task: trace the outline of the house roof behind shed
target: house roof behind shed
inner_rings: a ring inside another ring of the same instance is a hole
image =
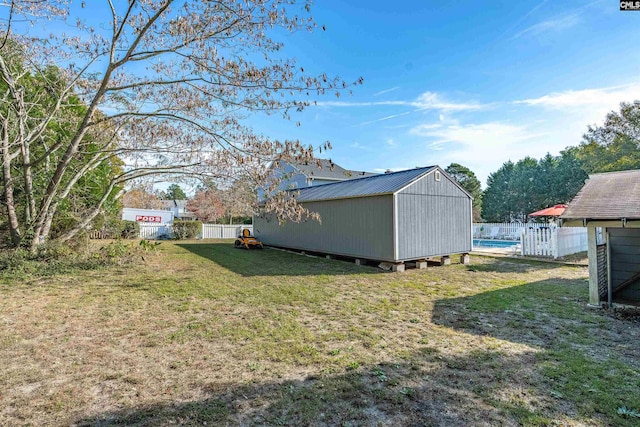
[[[306,162],[308,163],[298,163],[292,164],[294,167],[306,176],[310,178],[333,180],[343,180],[357,178],[361,176],[371,176],[376,174],[368,172],[347,170],[328,159],[317,159]]]
[[[640,169],[627,171],[604,173],[591,175],[583,187],[569,205],[567,209],[561,217],[563,219],[601,219],[605,220],[614,219],[640,219]]]
[[[295,190],[300,193],[296,196],[296,200],[300,202],[362,197],[394,193],[436,168],[436,166],[429,166],[396,172],[381,174],[339,182],[304,188]]]

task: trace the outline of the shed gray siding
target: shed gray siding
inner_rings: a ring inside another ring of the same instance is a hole
[[[625,281],[632,277],[640,271],[640,229],[636,228],[607,228],[610,239],[609,243],[611,252],[611,283],[614,295],[614,299],[619,299],[635,301],[640,301],[640,280],[630,285],[616,293],[616,288]]]
[[[406,260],[456,253],[470,252],[472,248],[472,211],[471,198],[449,179],[445,174],[441,174],[441,181],[435,181],[435,171],[426,175],[397,193],[398,239],[398,260]]]
[[[312,220],[300,223],[288,222],[282,226],[272,217],[264,218],[258,215],[254,219],[254,235],[267,245],[349,256],[359,258],[393,261],[393,195],[366,197],[301,203],[305,208],[320,214],[322,223]]]

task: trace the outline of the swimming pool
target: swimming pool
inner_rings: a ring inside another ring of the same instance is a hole
[[[519,241],[496,240],[484,239],[473,239],[473,246],[476,247],[502,248],[507,248],[512,247],[520,243]]]

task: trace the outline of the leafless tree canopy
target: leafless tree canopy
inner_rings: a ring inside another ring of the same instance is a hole
[[[313,159],[312,148],[295,141],[275,141],[244,126],[243,119],[256,112],[284,115],[306,108],[317,94],[338,94],[353,84],[326,75],[308,76],[294,60],[283,58],[283,45],[276,36],[316,27],[309,14],[311,1],[279,0],[221,0],[217,1],[163,0],[93,0],[84,2],[16,0],[0,2],[0,82],[3,168],[2,177],[4,209],[14,243],[18,243],[27,235],[33,236],[33,247],[48,237],[59,208],[89,172],[120,159],[123,163],[101,187],[101,195],[76,225],[59,238],[68,239],[91,222],[108,200],[119,197],[126,182],[155,174],[225,180],[242,175],[258,186],[265,185],[265,174],[269,163],[278,158],[300,161]],[[280,214],[294,218],[303,214],[299,206],[276,196],[270,206]]]

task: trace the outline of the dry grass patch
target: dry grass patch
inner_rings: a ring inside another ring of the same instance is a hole
[[[474,256],[472,266],[455,265],[392,274],[339,261],[311,258],[273,250],[239,252],[228,242],[163,243],[160,253],[135,266],[20,280],[4,279],[0,293],[0,425],[233,425],[447,425],[636,425],[634,415],[618,414],[619,407],[640,411],[640,378],[636,344],[640,335],[636,324],[626,318],[609,316],[586,308],[587,285],[585,268]]]

